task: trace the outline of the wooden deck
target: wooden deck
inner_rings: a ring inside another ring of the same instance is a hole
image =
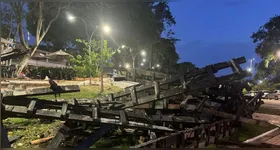
[[[244,144],[263,145],[267,145],[271,147],[280,147],[280,127],[276,127],[278,128],[275,128],[256,137],[249,139],[244,142]]]

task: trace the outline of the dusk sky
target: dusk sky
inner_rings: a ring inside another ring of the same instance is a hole
[[[253,58],[258,58],[254,51],[255,46],[250,37],[252,33],[258,30],[258,28],[268,21],[270,17],[280,14],[280,0],[178,0],[169,3],[172,13],[175,18],[177,23],[174,28],[176,35],[181,41],[177,43],[176,47],[181,59],[180,62],[185,61],[191,61],[199,67],[202,67],[209,64],[228,60],[235,57],[245,56],[247,60]],[[249,66],[248,62],[246,66]]]
[[[250,37],[252,33],[257,31],[259,27],[268,21],[273,16],[280,14],[280,0],[170,0],[169,5],[177,24],[173,27],[177,37],[181,40],[177,43],[176,48],[180,58],[179,62],[188,61],[192,62],[198,67],[202,67],[206,65],[229,60],[229,59],[244,56],[248,60],[252,58],[259,59],[254,51],[255,45]],[[249,62],[242,67],[249,67]],[[34,37],[31,37],[31,42],[34,42]]]

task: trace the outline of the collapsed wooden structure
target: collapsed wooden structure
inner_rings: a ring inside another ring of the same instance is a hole
[[[100,97],[92,99],[76,99],[61,101],[52,101],[30,98],[25,95],[4,96],[2,100],[2,118],[14,117],[54,119],[66,121],[63,126],[48,146],[48,148],[58,148],[67,137],[80,134],[89,126],[99,124],[100,128],[91,133],[87,133],[83,134],[84,138],[82,142],[76,143],[72,146],[79,148],[85,148],[89,147],[111,130],[120,128],[124,133],[126,129],[135,129],[129,132],[144,131],[146,137],[150,136],[150,140],[144,142],[131,148],[156,147],[156,148],[179,147],[204,147],[214,142],[215,143],[220,139],[230,135],[234,130],[236,123],[241,122],[263,125],[269,124],[267,122],[251,119],[253,113],[259,108],[262,103],[261,99],[262,93],[257,94],[255,97],[246,97],[241,93],[244,88],[251,90],[246,82],[241,80],[251,75],[239,66],[247,61],[243,56],[229,61],[206,66],[206,67],[187,72],[182,71],[178,74],[170,74],[144,70],[140,69],[135,69],[129,72],[127,77],[135,81],[141,82],[141,85],[134,86],[122,92],[110,94],[104,97]],[[232,73],[228,75],[218,77],[214,75],[219,71],[228,68],[232,68]],[[77,87],[64,87],[62,92],[78,92]],[[27,96],[44,94],[41,89],[40,93],[33,92]],[[45,93],[50,93],[47,89]],[[76,123],[82,123],[82,126]]]

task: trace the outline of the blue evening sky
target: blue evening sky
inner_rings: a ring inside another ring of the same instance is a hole
[[[191,61],[199,67],[202,67],[209,64],[228,60],[235,57],[245,56],[247,60],[253,58],[259,59],[254,50],[255,46],[250,37],[252,33],[258,30],[258,28],[268,21],[270,17],[280,13],[280,0],[177,0],[175,1],[169,2],[170,8],[175,18],[177,23],[174,29],[177,37],[181,39],[176,45],[177,51],[180,56],[180,62],[185,61]],[[248,62],[245,66],[249,66]]]

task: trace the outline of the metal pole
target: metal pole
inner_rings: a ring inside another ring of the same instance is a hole
[[[101,0],[101,4],[100,13],[101,11],[100,20],[100,26],[102,29],[103,23],[103,5]],[[104,91],[103,80],[103,69],[102,71],[101,67],[100,65],[100,70],[101,76],[100,81],[101,79],[101,91],[99,92],[103,92]],[[100,33],[101,41],[101,52],[103,49],[104,42],[103,39],[103,33],[101,29]]]
[[[90,74],[90,85],[92,85],[92,80],[91,65],[92,61],[91,60],[91,56],[90,58],[91,54],[91,45],[90,44],[91,38],[93,34],[95,31],[91,34],[91,36],[89,36],[88,29],[86,22],[84,19],[77,17],[75,17],[79,19],[84,23],[86,31],[87,38],[89,47],[88,54],[89,52],[89,58],[90,64],[89,62],[90,66],[89,68]]]
[[[135,57],[133,57],[133,63],[132,61],[133,65],[133,70],[135,67]]]

